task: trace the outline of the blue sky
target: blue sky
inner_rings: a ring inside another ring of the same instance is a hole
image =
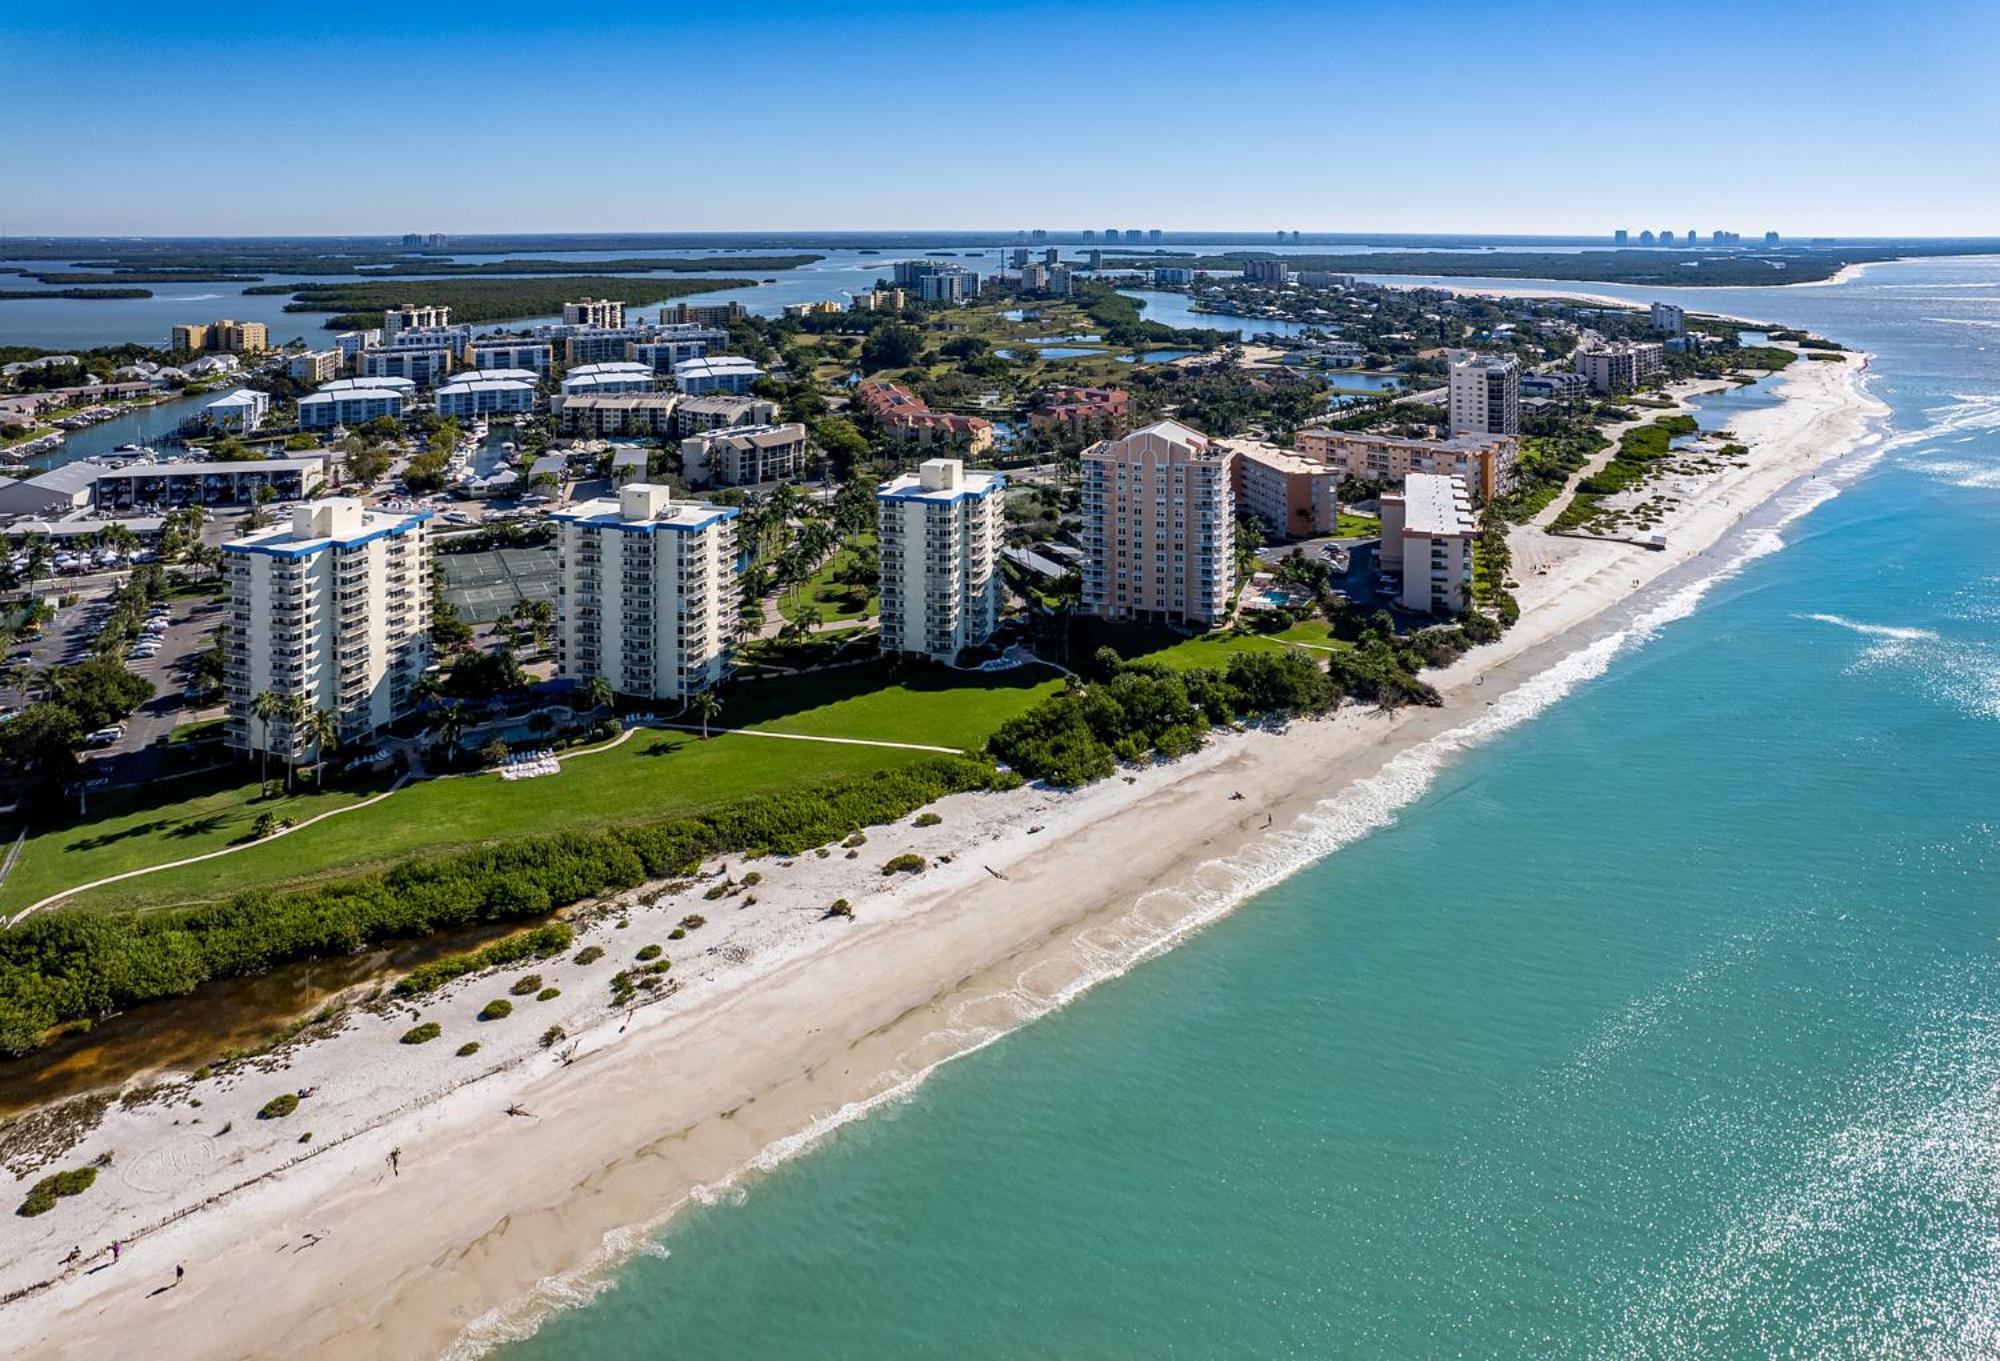
[[[1596,232],[1619,225],[1821,234],[2000,234],[1995,128],[2000,128],[2000,27],[1989,4],[1685,0],[1622,4],[1479,0],[1475,3],[901,3],[622,3],[56,4],[0,0],[0,124],[8,151],[0,224],[7,233],[201,234],[1162,226],[1172,230]]]

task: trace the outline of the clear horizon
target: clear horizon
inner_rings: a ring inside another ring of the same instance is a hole
[[[1580,5],[1193,3],[1018,4],[873,0],[836,7],[787,2],[747,7],[604,4],[585,14],[505,2],[451,15],[364,3],[329,12],[212,13],[127,4],[13,15],[0,46],[0,100],[18,191],[0,211],[7,236],[379,236],[419,230],[471,234],[1081,230],[1089,223],[1180,231],[1575,236],[1643,228],[1843,237],[1974,237],[2000,229],[1987,134],[2000,112],[1991,14],[1962,0],[1935,0],[1888,11],[1851,0],[1610,12]]]

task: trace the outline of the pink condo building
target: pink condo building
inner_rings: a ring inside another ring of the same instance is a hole
[[[1180,422],[1162,420],[1119,438],[1092,445],[1082,454],[1084,567],[1082,600],[1086,611],[1103,617],[1148,622],[1212,626],[1225,618],[1234,595],[1233,495],[1230,450]]]

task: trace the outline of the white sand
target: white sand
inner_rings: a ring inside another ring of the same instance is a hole
[[[1585,642],[1583,626],[1645,583],[1706,550],[1743,515],[1801,474],[1868,441],[1878,406],[1856,387],[1862,356],[1843,363],[1798,362],[1786,373],[1783,404],[1735,422],[1751,463],[1691,487],[1671,518],[1667,551],[1516,532],[1522,623],[1436,676],[1446,707],[1391,715],[1347,709],[1333,719],[1217,740],[1197,756],[1078,792],[956,796],[938,803],[939,826],[871,829],[858,854],[759,862],[755,899],[702,900],[710,880],[579,932],[608,953],[587,968],[563,958],[530,967],[563,993],[549,1002],[517,997],[511,1018],[480,1025],[472,1016],[530,966],[462,983],[389,1016],[352,1012],[339,1036],[294,1048],[277,1071],[212,1078],[150,1106],[114,1110],[57,1168],[116,1152],[94,1189],[39,1218],[0,1221],[0,1293],[28,1290],[0,1312],[7,1354],[88,1357],[416,1357],[473,1353],[581,1290],[678,1205],[787,1155],[966,1052],[1196,929],[1258,888],[1387,819],[1454,750],[1560,694],[1545,683]],[[665,943],[679,991],[628,1016],[609,1010],[607,979],[650,942]],[[74,1243],[93,1255],[115,1236],[129,1240],[121,1263],[42,1286]],[[271,1094],[316,1088],[290,1118],[260,1123],[253,1113]],[[922,875],[885,882],[880,864],[906,850],[934,861]],[[419,1047],[395,1043],[419,1014],[444,1026],[443,1038]],[[689,911],[709,921],[678,943],[666,931]],[[852,900],[855,923],[820,919],[836,897]],[[536,1039],[553,1023],[576,1039],[543,1051]],[[184,1261],[187,1282],[156,1296]],[[483,1045],[471,1059],[453,1053],[469,1037]]]

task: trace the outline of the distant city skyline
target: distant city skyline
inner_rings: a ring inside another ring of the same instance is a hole
[[[1095,222],[1188,230],[1563,235],[1720,228],[1760,236],[1971,236],[2000,232],[2000,202],[1987,134],[2000,110],[1990,71],[2000,40],[1985,8],[1950,0],[1886,9],[1852,0],[1611,10],[1569,3],[1131,3],[1072,5],[880,0],[847,4],[530,6],[501,1],[467,12],[373,5],[232,12],[115,3],[79,13],[23,6],[0,37],[0,124],[8,127],[12,183],[0,229],[24,235],[374,235],[632,231],[991,230],[996,216],[1067,231]]]

